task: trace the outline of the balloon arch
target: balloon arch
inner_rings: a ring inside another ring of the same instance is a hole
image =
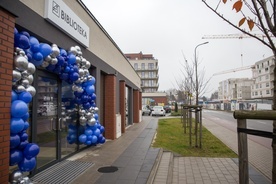
[[[98,119],[98,109],[95,103],[96,97],[94,83],[95,85],[95,78],[89,74],[90,62],[83,57],[79,46],[71,46],[68,52],[54,44],[50,45],[46,43],[40,43],[37,38],[31,36],[28,32],[24,31],[20,32],[15,27],[14,34],[14,44],[15,48],[14,55],[14,64],[12,84],[13,84],[11,107],[10,134],[10,166],[18,165],[19,170],[13,173],[27,172],[32,171],[36,165],[36,158],[40,149],[37,144],[28,142],[28,137],[27,130],[29,126],[28,120],[29,116],[28,110],[28,105],[36,93],[36,89],[32,86],[33,80],[33,75],[36,71],[36,67],[40,66],[49,71],[58,75],[60,79],[70,84],[74,93],[74,98],[65,109],[65,113],[63,113],[62,121],[68,128],[67,140],[69,144],[78,144],[93,145],[105,143],[105,137],[103,137],[104,128],[100,123]],[[78,110],[79,118],[79,122],[80,126],[77,126],[75,122],[70,121],[68,114]]]

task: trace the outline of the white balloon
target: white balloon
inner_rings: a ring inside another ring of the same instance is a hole
[[[33,82],[33,75],[30,75],[26,78],[29,80],[29,84],[32,84]]]
[[[12,73],[13,78],[12,81],[15,82],[19,81],[22,77],[21,74],[22,73],[17,70],[13,70],[13,75]]]

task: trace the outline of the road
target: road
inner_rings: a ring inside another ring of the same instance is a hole
[[[233,112],[218,111],[210,110],[203,110],[202,116],[203,120],[206,119],[210,120],[217,124],[226,128],[232,131],[237,132],[237,121],[233,116]],[[273,128],[272,121],[268,120],[247,120],[247,128],[256,130],[260,130],[270,132],[272,132]],[[268,149],[272,149],[271,146],[271,139],[257,136],[249,135],[248,134],[248,139],[249,139],[268,148]]]

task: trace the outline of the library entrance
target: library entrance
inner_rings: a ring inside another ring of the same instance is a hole
[[[65,121],[67,117],[68,120],[77,122],[75,117],[69,117],[65,113],[65,109],[63,101],[64,98],[69,99],[73,97],[71,86],[65,82],[63,82],[59,79],[57,75],[50,73],[45,71],[37,70],[35,83],[36,93],[35,97],[33,101],[32,120],[32,141],[37,143],[40,148],[40,151],[37,157],[37,166],[34,172],[35,173],[39,172],[52,165],[58,162],[63,158],[73,153],[78,149],[77,144],[69,144],[67,140],[68,127]]]

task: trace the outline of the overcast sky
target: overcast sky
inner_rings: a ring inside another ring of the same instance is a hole
[[[101,0],[82,0],[100,23],[117,44],[123,53],[137,53],[141,51],[145,54],[152,54],[159,62],[159,91],[165,91],[172,88],[177,88],[176,81],[182,78],[181,69],[181,63],[185,63],[183,53],[189,63],[194,61],[195,46],[207,41],[210,43],[197,47],[197,53],[199,64],[198,72],[205,68],[206,74],[206,79],[212,77],[209,84],[209,89],[205,96],[210,97],[210,94],[218,89],[218,83],[229,78],[246,77],[251,77],[251,70],[245,70],[221,75],[211,76],[215,73],[251,65],[260,60],[272,55],[271,51],[253,38],[235,39],[201,39],[205,35],[223,35],[240,33],[218,17],[203,4],[201,0]],[[225,15],[231,15],[233,20],[237,22],[241,17],[232,10],[230,6],[221,5]]]

